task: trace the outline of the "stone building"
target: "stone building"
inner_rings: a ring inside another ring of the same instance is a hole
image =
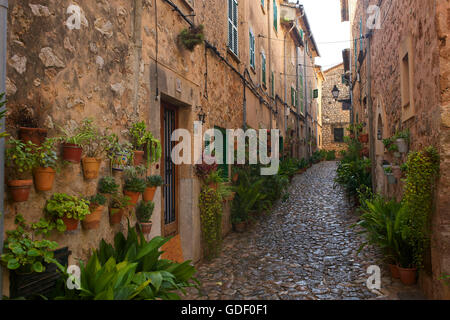
[[[344,65],[343,63],[324,71],[325,80],[322,85],[322,97],[323,141],[323,145],[322,149],[329,151],[341,151],[346,149],[346,145],[344,142],[344,138],[348,133],[347,129],[350,124],[350,112],[348,103],[338,101],[349,97],[349,88],[343,81],[344,69]],[[340,92],[339,100],[335,99],[332,94],[332,91],[336,85]]]
[[[372,0],[368,1],[342,0],[342,19],[350,22],[353,39],[351,49],[351,83],[353,98],[353,121],[366,124],[365,130],[370,136],[370,156],[373,163],[374,184],[377,190],[385,195],[394,195],[401,198],[404,183],[399,179],[395,185],[389,185],[381,167],[382,161],[395,162],[393,156],[385,150],[382,140],[393,136],[397,131],[409,129],[411,136],[410,150],[419,150],[432,144],[439,151],[441,158],[440,178],[438,183],[432,219],[432,241],[424,270],[420,276],[420,284],[423,290],[430,298],[441,299],[450,298],[450,290],[440,278],[444,274],[450,274],[450,208],[449,201],[450,181],[449,177],[450,155],[449,125],[450,97],[449,89],[450,83],[450,43],[448,39],[450,31],[450,3],[445,0],[406,1],[408,0],[386,1]],[[406,160],[403,155],[400,161]]]
[[[144,120],[163,146],[163,158],[149,169],[149,174],[160,174],[166,181],[165,189],[158,188],[154,201],[153,227],[150,236],[175,236],[166,249],[168,257],[176,257],[183,253],[183,258],[198,262],[202,257],[200,222],[198,199],[201,185],[191,164],[173,165],[170,160],[171,134],[177,128],[188,130],[192,134],[199,132],[193,124],[205,115],[204,128],[233,129],[249,127],[254,128],[280,129],[283,142],[287,141],[288,127],[294,128],[298,142],[291,155],[302,157],[308,156],[306,145],[308,130],[315,133],[314,122],[305,122],[314,107],[313,90],[317,88],[316,81],[307,84],[305,79],[317,77],[313,68],[300,69],[299,63],[313,65],[318,51],[303,8],[278,0],[214,0],[204,1],[182,0],[146,0],[78,1],[72,4],[51,0],[34,4],[24,0],[10,0],[8,9],[6,89],[8,105],[7,131],[16,137],[18,126],[12,115],[23,107],[36,112],[38,104],[43,106],[39,118],[51,137],[59,135],[58,126],[73,126],[84,118],[92,117],[102,130],[110,129],[124,141],[129,140],[128,129],[133,122]],[[5,214],[1,216],[6,231],[14,227],[14,216],[21,213],[32,223],[42,218],[45,202],[56,192],[87,196],[95,195],[98,181],[84,181],[80,165],[67,165],[57,175],[53,191],[45,193],[32,191],[27,202],[14,204],[5,193]],[[116,232],[126,230],[126,220],[120,226],[110,227],[106,211],[99,229],[93,232],[80,229],[74,232],[52,235],[52,239],[71,250],[70,263],[87,258],[92,248],[96,248],[102,238],[111,242]],[[205,42],[190,51],[178,40],[181,31],[197,25],[204,25]],[[230,203],[224,203],[223,234],[231,230]],[[101,177],[109,174],[109,164],[105,159],[101,166]],[[3,294],[8,293],[8,273],[3,272]],[[165,201],[164,194],[174,194],[174,201]],[[114,173],[117,181],[122,181],[121,173]]]

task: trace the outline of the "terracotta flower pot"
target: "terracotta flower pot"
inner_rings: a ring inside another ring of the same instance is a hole
[[[39,167],[34,170],[34,178],[35,186],[36,190],[41,191],[48,191],[52,190],[54,182],[56,172],[53,168],[49,168]]]
[[[415,268],[402,268],[399,266],[398,268],[401,282],[405,285],[412,285],[416,284],[417,280],[417,269]]]
[[[89,180],[97,178],[99,173],[101,163],[101,159],[91,158],[83,158],[82,160],[84,177]]]
[[[149,201],[153,201],[155,194],[157,188],[155,187],[147,187],[144,193],[143,194],[143,200],[147,202]]]
[[[63,145],[62,143],[63,152],[62,156],[63,160],[68,161],[74,163],[79,163],[81,160],[82,153],[82,149],[80,146],[73,144],[68,144],[64,143]]]
[[[12,180],[8,182],[8,185],[14,202],[24,202],[28,200],[31,187],[33,184],[33,180]]]
[[[218,184],[216,183],[211,183],[208,185],[210,189],[217,190],[218,186]]]
[[[111,225],[115,225],[120,223],[122,219],[124,214],[124,210],[122,209],[113,208],[109,208],[109,217],[110,223]]]
[[[143,151],[139,151],[135,150],[134,153],[134,165],[137,166],[144,164],[145,160],[144,159],[145,152]]]
[[[369,141],[369,135],[367,134],[361,134],[359,137],[359,141],[362,143],[368,143]]]
[[[235,231],[239,233],[242,233],[246,231],[247,223],[245,222],[242,222],[234,224]]]
[[[239,178],[239,174],[237,173],[233,175],[232,180],[233,182],[237,182]]]
[[[79,222],[80,221],[76,219],[63,217],[62,219],[64,223],[66,226],[66,231],[72,231],[77,230]]]
[[[137,222],[142,233],[146,235],[150,233],[152,228],[152,222]]]
[[[139,192],[134,192],[125,190],[124,193],[125,195],[130,197],[131,198],[131,202],[130,200],[131,205],[135,205],[137,204],[139,200],[140,194]]]
[[[398,139],[397,138],[396,142],[395,142],[398,147],[400,153],[407,153],[408,151],[408,144],[406,140],[402,138]]]
[[[98,206],[91,209],[91,214],[87,215],[83,221],[82,222],[83,228],[88,230],[97,229],[99,228],[102,214],[105,207],[103,206]]]
[[[397,265],[393,264],[389,264],[389,267],[392,278],[396,279],[400,279],[400,275],[399,270]]]
[[[40,147],[46,138],[48,133],[47,129],[39,128],[32,128],[20,127],[19,130],[19,139],[26,143],[30,141],[34,144]]]

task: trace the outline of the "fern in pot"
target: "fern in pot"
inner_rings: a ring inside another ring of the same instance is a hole
[[[143,234],[149,234],[151,231],[152,226],[152,222],[150,221],[154,210],[155,204],[151,201],[141,201],[136,208],[136,215],[139,227]]]

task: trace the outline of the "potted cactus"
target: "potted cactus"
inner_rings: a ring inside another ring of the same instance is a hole
[[[6,150],[6,165],[10,173],[13,178],[8,180],[8,185],[14,202],[24,202],[28,200],[31,187],[33,185],[33,181],[31,178],[31,173],[35,165],[36,158],[33,152],[37,148],[30,140],[26,143],[12,138],[8,142],[8,146]]]
[[[151,231],[152,226],[152,222],[150,221],[153,213],[155,204],[151,201],[141,201],[138,205],[136,209],[136,215],[138,223],[137,223],[139,227],[143,234],[149,234]]]
[[[146,179],[146,188],[143,194],[143,200],[146,201],[153,201],[154,197],[157,187],[162,186],[163,184],[163,180],[161,176],[159,175],[151,175],[153,176],[148,176]]]
[[[105,203],[106,205],[107,200],[105,196],[101,194],[96,194],[98,195],[92,196],[89,200],[90,204],[89,208],[91,213],[87,215],[83,221],[82,222],[84,228],[88,230],[95,229],[99,229],[102,214],[105,208]]]

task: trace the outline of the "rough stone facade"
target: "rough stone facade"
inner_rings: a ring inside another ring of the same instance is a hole
[[[348,134],[347,129],[350,123],[350,110],[343,110],[343,103],[338,101],[333,97],[331,92],[336,85],[340,92],[339,99],[345,99],[349,97],[349,87],[343,83],[342,76],[344,73],[344,68],[343,64],[341,64],[324,71],[325,80],[322,86],[323,95],[322,96],[323,145],[323,149],[329,151],[334,150],[338,152],[346,149],[346,144],[342,142],[335,142],[334,129],[344,129],[344,135]]]
[[[402,0],[389,2],[381,1],[354,1],[350,2],[350,18],[352,29],[352,38],[356,39],[352,45],[352,68],[354,121],[368,124],[365,131],[374,137],[373,153],[372,158],[376,163],[376,186],[378,191],[386,195],[395,195],[399,200],[402,196],[403,182],[399,180],[396,185],[389,185],[380,165],[381,161],[386,160],[392,163],[402,163],[407,160],[404,156],[398,160],[385,150],[381,140],[376,139],[379,129],[383,139],[390,137],[400,130],[410,129],[411,134],[410,150],[419,150],[432,144],[439,150],[441,157],[441,175],[436,196],[436,209],[432,218],[432,234],[431,257],[425,272],[421,273],[421,285],[425,293],[432,298],[442,299],[450,297],[450,291],[440,278],[444,274],[450,274],[450,216],[448,195],[449,191],[449,157],[450,153],[449,138],[449,77],[450,67],[449,60],[450,2],[445,0],[408,1]],[[369,32],[366,22],[369,17],[367,11],[368,5],[379,5],[381,14],[380,29],[374,29],[371,38],[371,52],[367,51],[368,39],[359,40],[361,34],[366,36]],[[409,56],[409,96],[402,93],[402,77],[401,62],[405,60],[405,52]],[[372,60],[370,78],[368,72],[368,54]],[[368,80],[371,79],[371,97],[368,96]],[[410,100],[408,110],[404,107],[405,98]],[[368,132],[371,118],[373,123],[373,132]],[[370,110],[370,97],[373,103],[372,114]],[[361,58],[355,62],[355,53]]]

